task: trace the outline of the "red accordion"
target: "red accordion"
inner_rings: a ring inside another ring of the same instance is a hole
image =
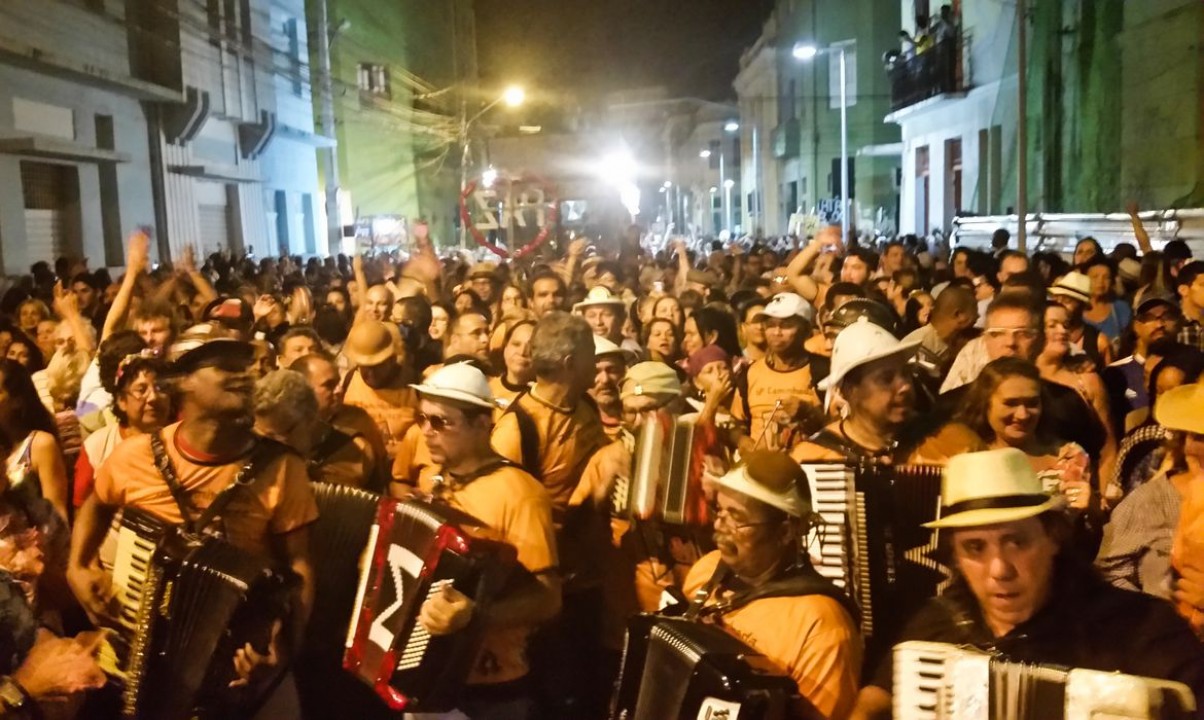
[[[344,668],[370,686],[394,710],[412,712],[441,712],[453,709],[479,651],[482,639],[481,610],[501,592],[517,566],[515,549],[511,545],[478,537],[484,526],[475,518],[448,506],[419,501],[404,501],[382,498],[369,538],[367,562],[361,573],[344,656]],[[417,622],[422,604],[449,585],[473,600],[477,610],[467,628],[446,636],[432,636]]]

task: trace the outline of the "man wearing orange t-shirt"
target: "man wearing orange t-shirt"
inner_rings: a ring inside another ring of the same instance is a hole
[[[470,717],[523,720],[530,716],[531,700],[528,682],[527,640],[533,628],[554,617],[560,606],[560,584],[551,503],[545,490],[531,475],[496,454],[487,443],[492,425],[493,400],[485,374],[469,364],[457,363],[432,373],[424,384],[415,386],[421,400],[418,420],[433,466],[433,474],[422,474],[419,489],[481,521],[493,538],[516,547],[518,561],[533,577],[509,586],[507,594],[495,601],[486,612],[484,641],[457,707]],[[456,632],[467,624],[476,610],[470,599],[450,587],[425,602],[418,619],[433,636]]]
[[[81,604],[96,619],[113,617],[111,579],[101,564],[101,547],[113,517],[121,507],[136,507],[171,525],[196,522],[248,464],[253,468],[246,484],[234,490],[206,528],[221,530],[229,542],[245,551],[271,559],[279,570],[292,572],[300,579],[286,631],[276,633],[266,655],[258,653],[248,644],[231,659],[244,682],[263,677],[262,672],[282,663],[298,645],[313,598],[313,578],[308,545],[308,527],[317,517],[317,509],[302,459],[251,433],[253,381],[248,371],[253,355],[251,344],[222,337],[222,332],[209,326],[199,326],[181,336],[170,352],[183,401],[181,421],[165,428],[158,436],[141,435],[120,444],[97,472],[94,491],[80,510],[73,535],[67,578]],[[178,501],[158,468],[151,437],[158,437],[180,488]],[[270,703],[274,712],[295,705],[295,698],[275,696]]]
[[[808,718],[844,718],[856,701],[863,648],[851,601],[810,565],[800,547],[805,541],[811,508],[807,480],[800,467],[781,451],[753,451],[744,456],[745,463],[716,480],[715,541],[718,549],[702,558],[690,571],[683,588],[701,619],[718,625],[765,656],[777,669],[794,679],[804,702],[790,716]]]
[[[382,322],[371,320],[361,320],[352,327],[342,351],[357,366],[346,378],[342,405],[361,408],[373,419],[384,439],[386,452],[390,460],[394,458],[407,431],[413,424],[417,406],[417,398],[407,379],[408,369],[398,358],[399,335],[397,329]],[[388,463],[383,463],[381,472],[387,472]],[[336,419],[333,424],[340,428],[340,422]]]

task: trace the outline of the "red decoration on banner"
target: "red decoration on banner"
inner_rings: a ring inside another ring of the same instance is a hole
[[[475,242],[505,260],[517,260],[529,255],[546,242],[554,225],[558,222],[559,202],[551,187],[540,178],[535,176],[523,176],[515,180],[499,178],[496,182],[507,182],[511,184],[518,182],[525,182],[538,185],[545,193],[546,214],[544,223],[536,237],[513,253],[490,241],[477,227],[472,217],[468,202],[478,188],[478,181],[470,181],[460,195],[460,211],[461,221],[468,229]]]

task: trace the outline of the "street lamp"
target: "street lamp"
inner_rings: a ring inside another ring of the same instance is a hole
[[[519,86],[513,85],[506,88],[503,93],[470,118],[467,115],[467,105],[462,100],[461,107],[461,121],[459,139],[462,150],[460,188],[462,198],[467,188],[468,182],[469,163],[471,152],[470,130],[475,123],[488,112],[499,104],[504,103],[509,107],[514,108],[522,104],[525,99],[525,91]],[[462,248],[467,248],[468,232],[467,223],[462,220],[461,224],[460,243]],[[485,186],[492,185],[488,181]]]
[[[849,233],[848,146],[847,89],[847,69],[846,46],[842,44],[836,44],[822,49],[813,44],[797,43],[792,50],[793,57],[800,61],[809,61],[821,54],[839,53],[840,108],[841,146],[840,178],[841,182],[841,214],[842,242],[847,242]]]
[[[709,149],[705,149],[699,152],[699,157],[703,159],[709,159],[712,154]]]
[[[733,120],[734,121],[729,121],[725,124],[724,129],[726,132],[733,133],[739,131],[740,125],[738,122]]]

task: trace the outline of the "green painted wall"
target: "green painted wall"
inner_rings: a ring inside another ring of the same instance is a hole
[[[462,88],[475,87],[476,65],[472,0],[327,0],[330,25],[337,29],[331,47],[331,67],[334,86],[340,186],[351,193],[352,204],[358,216],[390,214],[427,218],[432,224],[432,236],[446,243],[454,238],[453,220],[457,201],[459,156],[454,136]],[[358,88],[359,66],[364,63],[382,65],[389,69],[389,98],[363,99]],[[409,72],[434,89],[457,88],[420,103],[421,112],[415,112],[416,94],[420,91],[404,80]]]

